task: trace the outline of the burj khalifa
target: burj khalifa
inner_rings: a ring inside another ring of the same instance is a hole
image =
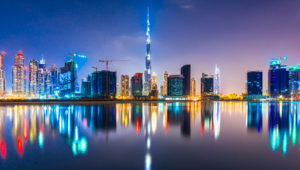
[[[149,9],[148,7],[147,19],[147,23],[146,40],[146,53],[145,64],[146,66],[144,74],[144,90],[145,92],[149,92],[151,87],[151,76],[152,72],[151,65],[151,47],[150,32],[150,22]]]

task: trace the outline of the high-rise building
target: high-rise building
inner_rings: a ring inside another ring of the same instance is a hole
[[[215,68],[214,83],[214,92],[216,95],[220,95],[220,70],[216,64]]]
[[[54,63],[52,66],[51,64],[50,71],[50,94],[56,96],[60,95],[59,94],[58,76],[58,69],[56,65]]]
[[[281,64],[282,60],[280,59],[272,59],[271,61],[270,59],[269,77],[268,76],[269,84],[269,89],[268,87],[269,92],[269,96],[272,98],[277,98],[277,97],[281,98],[285,98],[289,97],[289,72],[287,69],[286,65],[283,65]]]
[[[154,73],[152,74],[151,83],[151,91],[149,95],[150,96],[156,98],[158,97],[158,88],[157,81],[157,77],[156,73]]]
[[[193,77],[191,80],[191,96],[196,96],[196,79]]]
[[[116,87],[117,83],[116,80],[117,80],[116,76],[116,72],[115,72],[103,70],[101,71],[96,71],[92,73],[92,93],[94,98],[102,98],[111,99],[115,98],[117,90]]]
[[[293,99],[300,99],[300,65],[295,65],[290,67],[289,68],[289,84],[290,94]]]
[[[187,65],[185,65],[181,67],[181,75],[183,75],[184,79],[184,94],[185,96],[189,96],[190,95],[191,81],[191,65],[189,64]]]
[[[38,66],[37,75],[37,92],[40,96],[44,96],[45,94],[46,84],[45,79],[46,81],[46,66],[44,58],[42,58],[39,62]]]
[[[168,78],[167,83],[168,81],[167,86],[167,95],[173,97],[182,97],[184,94],[184,76],[182,75],[170,75]]]
[[[167,88],[168,84],[167,86],[168,78],[169,74],[168,73],[166,70],[164,74],[163,85],[163,89],[162,94],[163,96],[167,96]]]
[[[60,91],[60,96],[63,97],[68,98],[74,96],[75,90],[75,81],[76,77],[74,63],[72,60],[68,60],[70,61],[65,62],[65,66],[60,68],[59,79],[58,79]]]
[[[143,86],[143,74],[141,73],[136,73],[131,79],[131,83],[132,95],[135,97],[140,97],[142,96]]]
[[[149,92],[151,90],[149,86],[150,86],[151,82],[152,69],[151,68],[151,46],[150,29],[150,18],[149,9],[148,7],[147,19],[147,23],[146,40],[146,58],[145,62],[146,66],[144,74],[144,91]]]
[[[124,97],[128,97],[129,95],[129,76],[127,75],[121,75],[121,96]]]
[[[5,93],[6,89],[6,83],[4,69],[4,57],[5,53],[3,50],[0,55],[0,94],[3,95]]]
[[[249,97],[251,96],[255,97],[256,95],[257,97],[262,96],[263,86],[263,75],[262,71],[248,71],[247,74],[247,92]]]
[[[214,83],[213,85],[214,81],[214,76],[212,75],[208,75],[204,73],[202,73],[201,82],[201,96],[212,95],[213,95],[214,91],[213,92]]]
[[[15,54],[14,61],[14,65],[12,69],[12,90],[13,94],[22,95],[24,95],[26,92],[26,68],[24,65],[24,56],[21,50],[20,50],[16,56]]]
[[[83,97],[91,97],[92,93],[92,83],[91,85],[92,78],[89,74],[86,79],[85,77],[85,79],[82,81],[81,89],[81,93]]]
[[[31,59],[29,63],[29,69],[28,71],[29,81],[28,85],[29,83],[29,94],[32,95],[36,95],[37,93],[37,77],[38,65],[38,61],[34,59]]]

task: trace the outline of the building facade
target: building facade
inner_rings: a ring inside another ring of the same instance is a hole
[[[300,99],[300,65],[297,65],[289,67],[289,84],[290,94],[292,99]]]
[[[132,92],[132,96],[136,97],[140,97],[142,96],[143,86],[143,74],[141,73],[136,73],[131,79],[131,86]]]
[[[91,80],[92,82],[92,78],[89,74],[82,82],[81,87],[81,91],[82,97],[91,97],[92,95],[92,85]]]
[[[110,99],[115,98],[117,90],[116,87],[117,83],[116,80],[117,80],[116,76],[116,72],[101,70],[103,71],[96,71],[92,73],[92,91],[93,97],[98,98],[105,98]]]
[[[191,65],[189,64],[187,65],[185,65],[181,67],[181,75],[183,75],[184,79],[184,94],[185,96],[189,96],[191,92],[191,88],[190,90],[191,86]]]
[[[58,96],[59,94],[59,92],[60,88],[59,90],[58,79],[58,69],[56,65],[54,63],[52,66],[51,64],[50,71],[50,95],[54,96]]]
[[[0,55],[0,95],[3,95],[6,91],[6,82],[5,78],[4,65],[4,57],[5,53],[2,51]]]
[[[74,63],[72,60],[66,61],[64,67],[62,67],[60,68],[59,79],[60,96],[66,98],[68,98],[74,96],[75,90],[75,82],[76,76],[75,72]]]
[[[123,97],[128,97],[129,95],[129,76],[127,75],[121,75],[121,91],[120,95]]]
[[[167,90],[167,96],[174,97],[180,97],[184,96],[184,76],[180,75],[171,75],[168,77]]]
[[[191,80],[191,96],[196,96],[196,80],[197,79],[193,78]]]
[[[20,50],[16,56],[15,54],[14,61],[14,65],[12,68],[12,93],[18,95],[22,95],[26,94],[26,68],[24,65],[24,56],[21,50]]]
[[[29,63],[28,71],[28,75],[29,87],[28,86],[29,95],[37,95],[37,77],[38,65],[38,61],[34,59],[31,59]]]
[[[167,96],[167,87],[168,77],[169,75],[167,71],[164,72],[163,87],[162,96]]]
[[[214,84],[213,84],[214,82],[214,76],[212,75],[208,75],[204,73],[202,73],[201,82],[201,96],[212,95],[214,94],[214,88],[213,90]]]
[[[220,70],[216,64],[215,68],[214,83],[214,94],[219,95],[220,95]]]
[[[247,74],[247,90],[248,96],[254,96],[252,97],[258,96],[262,96],[263,94],[263,75],[262,71],[248,71]]]
[[[281,59],[272,59],[270,62],[270,66],[269,70],[268,81],[269,82],[268,87],[269,97],[274,98],[288,98],[289,96],[289,72],[287,69],[286,65],[282,65],[281,63]]]

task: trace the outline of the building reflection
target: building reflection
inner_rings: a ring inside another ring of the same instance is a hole
[[[220,107],[219,102],[202,102],[201,105],[201,116],[200,131],[201,137],[204,133],[205,132],[210,132],[214,134],[215,139],[217,139],[219,137],[220,131],[221,115],[220,117]]]
[[[247,118],[246,122],[248,131],[257,131],[257,133],[260,133],[262,129],[262,103],[260,102],[248,102],[247,105]]]

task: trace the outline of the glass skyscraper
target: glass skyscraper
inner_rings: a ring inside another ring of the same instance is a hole
[[[132,96],[136,97],[140,97],[142,96],[143,86],[143,74],[141,73],[136,73],[131,79],[131,84]]]
[[[37,93],[37,77],[38,65],[38,61],[34,59],[30,60],[29,64],[29,68],[28,72],[29,76],[29,90],[28,88],[29,92],[29,95],[36,95]]]
[[[263,86],[263,73],[260,71],[248,71],[247,74],[247,90],[248,96],[262,96]]]
[[[184,94],[185,96],[189,96],[190,94],[191,88],[190,90],[191,86],[191,65],[189,64],[187,65],[185,65],[181,67],[181,75],[183,75],[184,79]]]
[[[204,73],[202,73],[201,82],[201,96],[212,95],[213,95],[214,91],[214,76],[212,75],[208,75]]]
[[[300,65],[297,65],[289,67],[289,84],[290,94],[293,99],[300,99]]]
[[[0,94],[3,95],[5,93],[6,89],[6,83],[4,69],[4,57],[5,53],[3,52],[1,52],[0,57]]]
[[[170,75],[168,78],[167,85],[168,83],[167,90],[167,95],[171,97],[182,97],[184,94],[184,76],[182,75]]]
[[[93,97],[98,98],[111,98],[109,99],[115,98],[116,94],[116,72],[101,70],[103,71],[96,71],[92,73],[92,91]]]
[[[144,74],[145,77],[144,82],[144,91],[149,92],[150,92],[151,80],[152,71],[151,64],[151,46],[150,29],[150,18],[149,9],[148,7],[147,19],[147,23],[146,40],[146,55],[145,62],[146,66]]]
[[[60,68],[59,78],[60,96],[68,98],[74,96],[75,90],[75,81],[77,74],[76,76],[75,70],[75,66],[73,60],[70,60],[65,63],[65,66]]]
[[[275,98],[279,97],[281,98],[285,98],[289,97],[289,72],[286,67],[286,65],[282,65],[281,63],[281,59],[271,59],[270,62],[269,74],[268,79],[269,83],[268,87],[269,95],[271,98]]]
[[[13,94],[22,95],[24,95],[26,92],[26,69],[24,65],[24,56],[21,50],[20,50],[16,56],[15,54],[14,61],[14,65],[12,68],[12,90]]]

